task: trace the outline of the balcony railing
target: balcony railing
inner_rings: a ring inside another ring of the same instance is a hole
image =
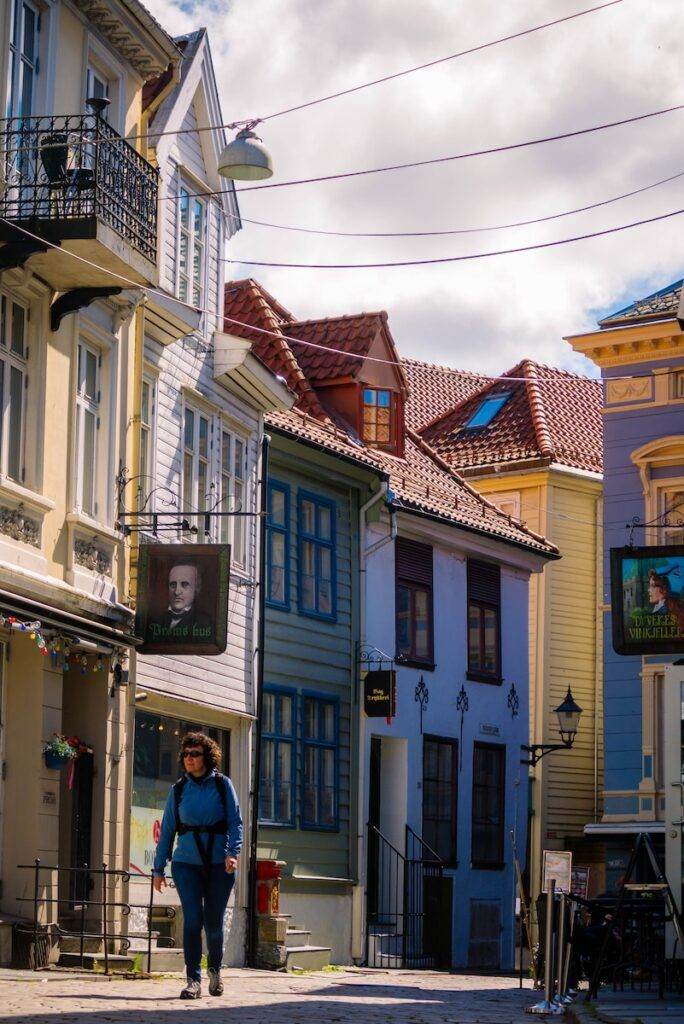
[[[98,114],[86,114],[0,119],[1,170],[0,191],[0,217],[51,241],[94,237],[98,220],[109,226],[148,260],[156,263],[158,172]],[[7,225],[0,223],[0,238],[9,239]]]

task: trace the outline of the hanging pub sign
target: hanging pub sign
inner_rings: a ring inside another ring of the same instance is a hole
[[[613,647],[618,654],[684,654],[684,545],[664,545],[664,546],[630,547],[611,549],[611,598]]]
[[[367,717],[380,717],[390,719],[396,715],[396,670],[373,670],[366,673],[364,681],[364,709]]]
[[[224,652],[227,645],[227,624],[230,569],[230,545],[192,544],[143,544],[139,547],[136,634],[143,642],[138,651],[143,654],[190,654],[213,655]]]

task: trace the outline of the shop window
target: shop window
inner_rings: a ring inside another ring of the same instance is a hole
[[[154,855],[157,834],[170,789],[180,774],[178,759],[181,738],[188,731],[201,731],[210,736],[218,743],[222,754],[221,772],[230,775],[230,731],[216,728],[198,722],[179,719],[136,709],[135,716],[135,739],[133,761],[133,784],[131,814],[131,870],[135,873],[149,873]]]
[[[501,599],[500,566],[469,559],[467,565],[468,601],[468,678],[484,682],[501,683],[501,655],[500,651],[501,615]]]
[[[484,868],[497,869],[504,867],[505,789],[505,762],[506,750],[504,746],[476,742],[474,746],[471,839],[471,859],[473,868]]]
[[[434,666],[433,636],[433,552],[431,546],[403,538],[397,538],[395,549],[396,597],[396,641],[397,659],[405,663],[428,667]]]
[[[423,743],[422,838],[447,864],[455,865],[457,861],[457,791],[458,769],[458,744],[456,740],[425,735]]]
[[[301,816],[302,827],[332,830],[338,827],[338,702],[327,698],[305,693],[302,698],[302,735],[301,754],[302,758],[301,777],[302,781]]]
[[[264,687],[262,721],[261,770],[259,790],[259,820],[263,824],[295,826],[295,792],[294,775],[296,744],[296,695],[293,691],[272,687]]]
[[[289,514],[290,491],[287,485],[271,480],[268,485],[268,507],[266,549],[266,601],[276,607],[289,609],[290,599],[289,550],[290,545]]]
[[[336,509],[335,502],[301,491],[298,498],[298,605],[300,613],[334,621],[336,614],[336,530],[335,525]]]

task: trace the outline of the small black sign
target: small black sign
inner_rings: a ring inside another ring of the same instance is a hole
[[[393,718],[396,713],[396,672],[392,670],[374,670],[367,673],[364,680],[364,709],[367,716],[372,717]]]

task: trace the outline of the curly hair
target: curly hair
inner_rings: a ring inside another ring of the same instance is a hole
[[[183,759],[183,753],[186,748],[193,747],[201,747],[204,752],[204,762],[207,772],[220,769],[221,761],[221,751],[217,742],[209,736],[202,732],[188,732],[182,737],[179,754],[179,768],[182,774],[185,771]]]

